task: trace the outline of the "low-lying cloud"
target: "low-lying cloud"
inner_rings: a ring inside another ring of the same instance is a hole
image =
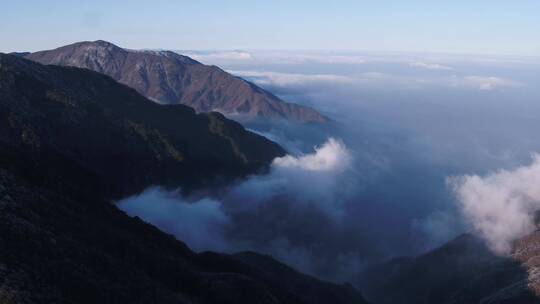
[[[535,154],[532,164],[512,170],[500,170],[485,176],[469,175],[451,178],[449,182],[455,192],[461,212],[477,234],[484,238],[491,249],[498,254],[509,254],[512,249],[512,242],[534,231],[536,227],[535,222],[535,212],[540,210],[540,154]]]
[[[328,261],[322,262],[317,252],[313,252],[313,247],[324,239],[333,238],[342,223],[345,207],[345,199],[352,189],[347,181],[352,171],[352,154],[339,139],[329,138],[326,143],[314,148],[313,153],[295,156],[289,155],[274,159],[268,175],[254,176],[232,187],[218,198],[204,198],[191,202],[182,197],[176,192],[167,192],[159,188],[151,188],[138,195],[119,201],[117,206],[132,216],[137,216],[182,240],[197,251],[206,250],[226,251],[255,250],[271,254],[284,261],[289,262],[309,273],[316,272],[315,268],[320,264],[328,265]],[[319,231],[324,227],[326,236]],[[331,251],[337,248],[326,248]]]
[[[330,138],[322,145],[314,148],[314,153],[296,156],[288,155],[274,160],[269,175],[255,176],[232,188],[224,199],[229,202],[229,207],[233,206],[238,210],[242,210],[258,208],[262,205],[273,204],[275,198],[286,197],[289,201],[292,209],[305,208],[315,208],[317,212],[321,212],[330,219],[334,220],[339,219],[343,212],[340,197],[348,194],[348,176],[353,171],[352,164],[352,156],[350,152],[340,140]]]
[[[183,199],[177,191],[170,192],[158,187],[152,187],[138,195],[127,198],[117,202],[117,206],[131,216],[138,216],[143,220],[156,226],[161,230],[174,235],[177,239],[186,243],[193,249],[197,251],[208,250],[214,250],[223,251],[229,249],[230,245],[225,238],[224,233],[224,229],[231,221],[223,211],[220,202],[206,198],[195,202],[189,202]]]
[[[351,156],[350,154],[342,142],[333,138],[329,138],[325,144],[319,147],[315,147],[315,153],[297,157],[289,155],[274,159],[273,164],[274,168],[284,170],[294,170],[298,169],[302,171],[310,172],[317,171],[315,172],[326,171],[342,172],[347,169],[351,164]]]
[[[263,184],[269,179],[283,181],[285,186],[281,191],[289,197],[296,197],[298,203],[305,203],[315,206],[333,218],[341,216],[342,210],[339,197],[348,194],[346,172],[352,170],[352,155],[341,141],[331,138],[320,147],[315,147],[315,153],[295,157],[290,155],[275,159],[272,164],[272,172],[268,178],[263,178]],[[253,182],[257,183],[258,178],[255,178]]]
[[[261,71],[234,71],[228,71],[235,75],[253,80],[259,85],[268,86],[297,87],[307,85],[314,85],[324,83],[330,84],[341,83],[353,83],[354,79],[344,76],[329,74],[306,74],[284,73]]]
[[[259,85],[279,93],[304,93],[308,90],[312,92],[325,91],[330,87],[334,86],[338,86],[346,90],[346,87],[354,86],[364,89],[388,87],[390,84],[392,89],[430,89],[439,87],[469,90],[490,91],[522,87],[524,84],[514,80],[500,77],[490,76],[465,76],[453,74],[435,75],[428,75],[424,76],[418,75],[410,75],[392,74],[380,72],[365,72],[352,75],[287,73],[267,71],[253,71],[229,70],[230,73],[252,81]],[[447,71],[453,69],[441,65],[420,63],[415,63],[414,66],[424,69]]]

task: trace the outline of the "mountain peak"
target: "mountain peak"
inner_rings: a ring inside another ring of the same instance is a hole
[[[89,69],[108,75],[118,81],[135,89],[140,93],[152,100],[162,104],[182,104],[190,106],[198,112],[205,112],[216,111],[249,119],[277,120],[282,119],[303,123],[324,123],[328,119],[311,108],[296,104],[286,102],[269,92],[245,80],[234,76],[218,68],[201,64],[197,61],[171,51],[157,50],[133,50],[125,49],[103,40],[81,42],[51,50],[38,52],[30,54],[24,57],[43,64],[71,66]]]
[[[110,42],[103,40],[94,40],[96,41],[92,41],[91,43],[99,45],[110,46],[116,46],[116,45]]]
[[[96,40],[94,41],[84,41],[75,43],[58,48],[56,49],[69,48],[77,48],[81,47],[90,48],[97,48],[113,50],[124,50],[124,49],[110,42],[103,40]]]

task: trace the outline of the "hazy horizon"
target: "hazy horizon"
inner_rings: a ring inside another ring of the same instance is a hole
[[[540,43],[536,36],[540,23],[537,13],[540,9],[540,2],[531,0],[521,1],[517,4],[504,1],[455,1],[444,3],[421,0],[380,2],[366,1],[340,1],[329,3],[325,1],[273,1],[269,3],[242,0],[222,2],[208,1],[130,1],[128,10],[125,2],[95,1],[88,3],[80,3],[64,0],[16,2],[2,8],[0,12],[0,51],[6,52],[48,49],[79,41],[103,39],[132,49],[149,48],[180,49],[286,49],[290,50],[325,49],[414,52],[438,52],[535,56],[540,54]]]

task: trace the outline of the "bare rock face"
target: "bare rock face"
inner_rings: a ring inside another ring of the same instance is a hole
[[[537,231],[519,240],[515,244],[515,248],[512,254],[513,259],[522,263],[523,267],[526,271],[527,275],[527,279],[524,285],[536,295],[540,297],[540,231]]]
[[[95,41],[93,42],[81,42],[51,50],[32,53],[24,57],[41,63],[85,68],[109,75],[116,80],[133,88],[143,95],[159,103],[166,104],[182,104],[190,106],[198,112],[218,111],[227,114],[238,114],[248,119],[261,118],[269,120],[283,119],[303,123],[322,123],[328,120],[316,111],[308,107],[285,102],[269,92],[247,81],[232,75],[215,66],[204,65],[188,57],[169,51],[138,51],[124,49],[105,41]]]

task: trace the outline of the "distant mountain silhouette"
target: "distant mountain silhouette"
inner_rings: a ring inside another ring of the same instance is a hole
[[[50,64],[85,68],[109,75],[116,80],[133,88],[150,99],[163,104],[184,104],[193,108],[198,112],[218,111],[227,114],[237,114],[249,119],[262,118],[269,120],[282,119],[304,123],[321,123],[328,120],[316,111],[308,107],[285,102],[278,97],[246,80],[236,77],[215,66],[204,65],[188,57],[169,51],[141,51],[124,49],[105,41],[95,41],[93,42],[81,42],[46,51],[42,51],[25,55],[26,58],[45,64]]]

